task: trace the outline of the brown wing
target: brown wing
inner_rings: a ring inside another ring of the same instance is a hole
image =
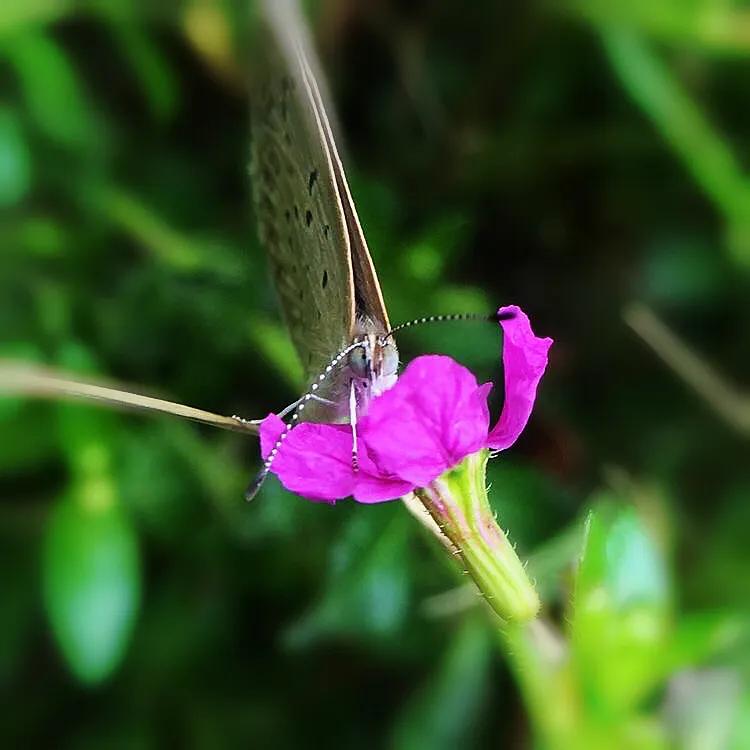
[[[355,316],[354,287],[348,231],[335,177],[332,159],[310,82],[306,36],[296,7],[286,0],[265,0],[261,5],[263,23],[256,58],[253,97],[252,181],[261,239],[267,250],[284,317],[306,372],[311,376],[318,372],[336,352],[352,340]]]
[[[354,282],[355,304],[357,318],[364,318],[374,323],[376,329],[381,328],[385,333],[390,327],[380,286],[345,175],[342,162],[334,141],[332,129],[324,107],[323,98],[309,63],[306,59],[303,63],[303,68],[319,120],[323,127],[324,135],[331,159],[335,181],[344,216],[349,242]]]

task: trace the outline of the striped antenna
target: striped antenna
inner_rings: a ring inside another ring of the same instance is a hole
[[[245,493],[245,498],[248,502],[254,498],[270,472],[273,463],[284,441],[294,426],[299,422],[300,416],[307,404],[315,395],[321,384],[349,353],[355,349],[366,345],[366,342],[360,341],[347,346],[339,352],[335,356],[312,384],[309,390],[300,400],[292,413],[290,420],[284,428],[264,462],[263,466]],[[514,318],[514,313],[492,313],[494,314],[464,313],[426,316],[401,323],[393,328],[379,340],[383,342],[399,331],[414,326],[437,322],[469,321],[497,322]]]
[[[497,322],[514,318],[514,313],[509,312],[499,313],[496,312],[489,315],[480,313],[461,313],[441,315],[432,315],[414,319],[398,324],[387,333],[384,338],[387,339],[397,332],[404,329],[415,326],[437,322],[470,321]]]
[[[292,429],[298,422],[308,402],[312,399],[323,382],[347,355],[356,348],[365,346],[366,342],[360,341],[347,346],[334,357],[320,374],[300,400],[292,413],[290,420],[285,426],[283,431],[275,442],[274,446],[264,461],[263,466],[245,493],[245,499],[250,502],[256,495],[268,475],[282,444]]]

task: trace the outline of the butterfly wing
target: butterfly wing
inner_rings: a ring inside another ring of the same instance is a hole
[[[266,247],[287,324],[308,375],[313,377],[339,349],[351,342],[358,317],[372,322],[377,331],[386,331],[388,322],[380,288],[342,167],[316,75],[319,68],[297,6],[288,0],[267,0],[261,4],[263,20],[261,53],[256,77],[252,156],[253,188],[262,241]]]
[[[323,126],[323,132],[330,155],[337,189],[343,212],[349,242],[354,282],[356,316],[372,323],[376,332],[386,332],[390,327],[381,289],[374,266],[354,204],[344,171],[342,161],[335,145],[332,129],[325,110],[322,96],[309,64],[305,68],[318,118]]]
[[[333,355],[351,340],[355,317],[354,288],[349,239],[330,154],[305,70],[306,42],[295,8],[289,3],[270,0],[262,4],[264,25],[255,76],[253,97],[252,182],[261,240],[266,248],[285,320],[306,372],[311,376],[320,370]]]

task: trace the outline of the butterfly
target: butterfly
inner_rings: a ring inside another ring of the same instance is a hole
[[[353,431],[353,462],[356,466],[356,420],[372,399],[395,382],[399,355],[392,336],[380,286],[345,175],[323,100],[317,62],[296,5],[289,0],[263,0],[260,46],[263,52],[257,77],[251,153],[251,175],[260,236],[267,251],[284,318],[311,385],[309,391],[294,405],[289,429],[300,418],[329,422],[349,421]],[[282,434],[254,485],[247,491],[250,497],[267,472],[284,439]]]
[[[301,13],[293,0],[261,0],[260,8],[259,42],[252,79],[252,106],[251,177],[260,238],[267,252],[285,323],[311,383],[311,390],[281,413],[292,415],[290,425],[301,419],[356,424],[356,416],[367,408],[367,402],[395,381],[398,357],[376,272],[363,234],[323,102],[325,86]],[[47,397],[68,396],[92,399],[118,406],[172,414],[219,427],[257,434],[260,421],[224,416],[172,402],[133,393],[105,383],[83,382],[66,374],[15,362],[0,363],[0,391]]]

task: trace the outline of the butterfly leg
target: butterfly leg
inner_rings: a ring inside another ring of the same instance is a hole
[[[233,420],[244,426],[258,427],[264,421],[261,419],[257,419],[249,420],[235,414],[230,417]],[[304,400],[304,396],[290,404],[277,414],[282,419],[295,410]],[[335,406],[335,402],[313,394],[311,397],[312,400],[331,406]]]
[[[296,400],[283,409],[277,415],[282,419],[291,412],[302,402],[304,397]]]
[[[305,395],[290,404],[277,414],[282,419],[292,412],[305,400]],[[309,398],[315,401],[330,406],[336,406],[335,402],[325,398],[321,397],[316,394],[312,394]]]
[[[352,468],[355,473],[359,471],[358,450],[357,419],[357,408],[356,389],[354,379],[350,384],[349,404],[350,422],[352,433]]]
[[[329,406],[336,406],[337,402],[314,394],[311,398],[315,401]]]

